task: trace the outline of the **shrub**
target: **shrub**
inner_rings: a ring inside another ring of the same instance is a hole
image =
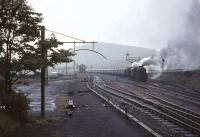
[[[10,132],[16,128],[18,124],[17,123],[15,119],[10,117],[11,116],[8,116],[4,114],[0,113],[0,122],[1,120],[0,125],[0,137],[7,137]]]
[[[1,109],[1,112],[5,114],[9,115],[14,118],[21,120],[25,120],[27,116],[29,108],[29,105],[30,101],[28,100],[26,95],[22,93],[17,93],[13,91],[11,92],[13,93],[1,93],[1,106],[5,106],[5,109]]]

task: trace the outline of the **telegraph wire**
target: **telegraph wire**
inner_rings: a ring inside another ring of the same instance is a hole
[[[70,38],[80,41],[85,42],[85,41],[71,36],[61,33],[47,29],[45,30],[56,34],[57,34]]]

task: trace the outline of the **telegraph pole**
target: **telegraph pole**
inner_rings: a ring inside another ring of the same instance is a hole
[[[162,58],[162,62],[161,66],[162,68],[162,73],[164,70],[164,66],[165,60],[166,59]]]
[[[126,56],[126,61],[128,61],[130,55],[127,51]]]
[[[66,77],[68,74],[68,66],[66,61]]]
[[[74,76],[76,75],[75,68],[76,70],[75,66],[76,68],[76,63],[74,59]],[[74,54],[76,49],[75,48],[75,40],[74,43]]]
[[[41,118],[44,118],[45,116],[45,84],[48,84],[48,76],[47,59],[47,50],[44,44],[45,40],[45,26],[41,26],[41,44],[40,42],[41,50],[41,57],[43,61],[43,66],[41,68]],[[89,43],[93,43],[93,52],[94,50],[94,43],[98,43],[96,42],[86,42],[83,40],[63,34],[49,30],[46,30],[60,35],[62,35],[66,37],[74,39],[79,40],[79,42],[74,41],[72,42],[60,42],[63,43],[73,43],[74,45],[74,52],[76,51],[75,46],[76,43],[83,43],[81,44]],[[75,67],[76,63],[75,65],[75,59],[74,62],[74,73],[75,71]],[[67,61],[66,63],[66,75],[67,73]],[[103,55],[97,52],[95,53],[97,53],[103,56]]]
[[[45,39],[45,27],[43,26],[41,26],[41,54],[43,62],[43,66],[42,65],[41,72],[41,118],[44,118],[45,116],[45,73],[46,65],[45,66],[44,64],[46,64],[46,58],[45,57],[47,53],[45,52],[47,52],[44,45]]]
[[[73,67],[74,71],[74,75],[76,75],[76,61],[74,59],[74,66]]]

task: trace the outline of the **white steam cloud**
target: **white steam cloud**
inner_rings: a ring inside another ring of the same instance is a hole
[[[172,40],[168,42],[168,46],[162,49],[158,55],[141,59],[139,62],[136,62],[132,64],[133,68],[135,66],[144,66],[147,70],[147,72],[153,72],[156,74],[151,78],[156,78],[161,75],[162,69],[162,59],[164,59],[165,60],[163,69],[166,70],[171,70],[180,69],[184,71],[189,70],[193,70],[200,69],[200,2],[197,0],[193,0],[193,4],[192,4],[188,13],[186,13],[185,31],[181,37],[175,40]]]
[[[169,42],[167,47],[161,50],[160,55],[161,56],[166,59],[167,70],[168,69],[175,69],[192,70],[199,69],[200,67],[200,4],[198,0],[194,0],[192,5],[191,6],[190,11],[186,14],[186,18],[185,31],[182,37],[177,40],[174,40]]]
[[[151,77],[151,79],[154,79],[160,76],[162,71],[160,63],[161,65],[162,63],[160,61],[160,57],[157,55],[153,56],[152,56],[141,59],[139,62],[134,62],[132,65],[132,67],[140,66],[144,66],[146,69],[147,73],[149,73],[149,72],[153,74]]]

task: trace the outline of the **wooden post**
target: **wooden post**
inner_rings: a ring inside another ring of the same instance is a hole
[[[45,67],[45,85],[48,85],[48,67]],[[46,56],[45,59],[47,60]]]
[[[66,77],[68,74],[68,64],[67,66],[68,63],[66,61]]]
[[[161,63],[162,73],[164,70],[164,66],[165,60],[166,59],[162,58],[162,65]]]
[[[42,66],[41,71],[41,118],[44,118],[45,116],[45,66]],[[43,61],[45,62],[45,50],[46,52],[44,45],[43,46],[45,39],[45,28],[43,25],[41,28],[41,53]]]
[[[74,75],[76,75],[76,61],[74,59]]]

